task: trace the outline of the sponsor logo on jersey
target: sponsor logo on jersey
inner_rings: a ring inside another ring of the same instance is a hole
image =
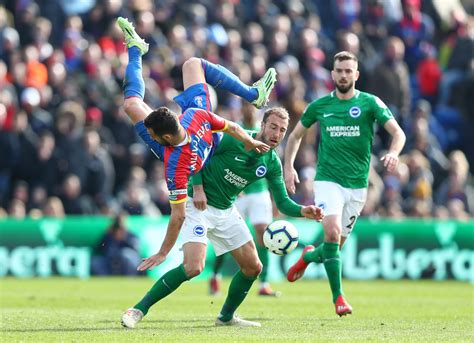
[[[248,180],[232,172],[230,169],[226,168],[224,171],[226,172],[226,175],[224,177],[225,180],[239,188],[243,188],[247,186],[248,184]]]
[[[203,107],[203,100],[202,96],[195,96],[194,98],[194,102],[196,103],[198,107]]]
[[[349,125],[347,126],[330,126],[326,127],[326,132],[328,132],[329,136],[332,137],[359,137],[360,135],[360,129],[359,125]]]
[[[247,162],[245,160],[240,158],[241,157],[235,156],[235,158],[234,159],[239,162]]]
[[[256,170],[256,176],[261,177],[262,177],[266,174],[267,170],[267,168],[263,165],[259,166]]]
[[[175,180],[173,178],[169,177],[167,179],[167,183],[170,184],[174,184],[175,182]]]
[[[196,236],[200,237],[204,236],[205,232],[205,230],[203,226],[198,225],[193,228],[193,234]]]
[[[361,109],[359,107],[355,106],[350,108],[349,113],[351,117],[356,118],[360,116],[361,114]]]
[[[329,117],[335,115],[335,113],[324,113],[323,116],[324,118]]]
[[[197,163],[199,154],[198,153],[200,149],[200,142],[207,132],[211,130],[210,123],[206,122],[194,133],[191,138],[190,147],[191,151],[190,166],[191,171],[194,172],[198,169]],[[205,161],[212,147],[210,146],[203,150],[203,157],[201,166],[198,167],[200,168]],[[194,98],[200,97],[199,95]]]

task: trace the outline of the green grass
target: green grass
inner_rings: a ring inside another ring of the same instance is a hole
[[[255,285],[238,312],[244,318],[262,322],[262,328],[213,327],[214,322],[225,296],[211,297],[207,295],[207,282],[187,282],[176,292],[153,307],[146,318],[133,330],[123,329],[119,323],[122,311],[136,303],[152,284],[152,280],[144,278],[133,279],[119,278],[92,279],[84,281],[73,279],[39,279],[21,280],[8,278],[0,280],[1,342],[98,342],[102,341],[113,342],[189,341],[204,342],[249,341],[311,341],[315,342],[344,341],[374,342],[385,341],[401,342],[414,341],[433,342],[460,341],[473,342],[474,305],[472,284],[456,282],[372,281],[368,282],[344,281],[347,298],[354,307],[354,315],[340,318],[335,315],[327,281],[300,281],[295,284],[285,283],[274,285],[275,289],[282,290],[283,296],[278,299],[257,297]],[[226,288],[230,280],[225,280]]]

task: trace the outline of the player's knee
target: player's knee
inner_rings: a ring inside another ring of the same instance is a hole
[[[138,106],[137,102],[138,102],[137,98],[133,97],[129,97],[131,98],[127,98],[124,100],[124,104],[123,106],[126,113],[129,114],[133,113],[137,106]]]
[[[325,241],[330,242],[337,243],[340,241],[341,233],[341,228],[339,227],[332,227],[331,229],[326,231],[325,236]]]
[[[191,72],[195,70],[198,70],[198,68],[202,68],[201,59],[200,59],[196,57],[192,57],[190,58],[184,62],[183,67],[183,73],[187,72]]]
[[[258,260],[253,263],[248,265],[241,269],[243,274],[249,277],[258,277],[262,271],[263,267],[262,263]]]
[[[189,279],[193,278],[197,276],[202,272],[204,268],[204,264],[190,265],[186,265],[185,263],[184,267],[186,274],[189,278]]]

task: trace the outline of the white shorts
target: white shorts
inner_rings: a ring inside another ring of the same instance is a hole
[[[265,191],[256,193],[244,194],[239,197],[235,203],[235,205],[240,213],[243,217],[248,219],[252,225],[263,224],[267,225],[271,223],[273,219],[272,212],[272,204],[270,195],[270,191]]]
[[[218,209],[214,207],[207,205],[207,209],[203,211],[198,210],[193,204],[193,198],[188,198],[186,205],[186,217],[181,232],[183,245],[189,242],[196,242],[206,244],[208,238],[212,243],[217,256],[236,249],[248,242],[252,240],[252,236],[245,222],[240,215],[235,206],[225,210]]]
[[[367,188],[351,189],[342,187],[342,186],[334,182],[324,181],[315,181],[314,184],[315,204],[319,207],[323,208],[325,216],[332,215],[337,215],[341,216],[342,233],[340,234],[344,237],[348,237],[351,232],[358,217],[365,204],[367,193]]]

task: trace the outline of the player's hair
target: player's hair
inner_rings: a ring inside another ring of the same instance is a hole
[[[176,114],[166,107],[159,107],[152,112],[145,118],[144,123],[145,127],[153,130],[154,133],[159,136],[166,134],[176,135],[179,130],[179,120]]]
[[[341,51],[334,55],[333,62],[339,61],[352,60],[358,63],[358,59],[357,58],[353,53],[346,51]]]
[[[274,107],[266,110],[264,113],[262,121],[263,122],[265,123],[270,115],[275,115],[283,119],[285,119],[289,120],[289,114],[287,110],[285,108],[281,107]]]

